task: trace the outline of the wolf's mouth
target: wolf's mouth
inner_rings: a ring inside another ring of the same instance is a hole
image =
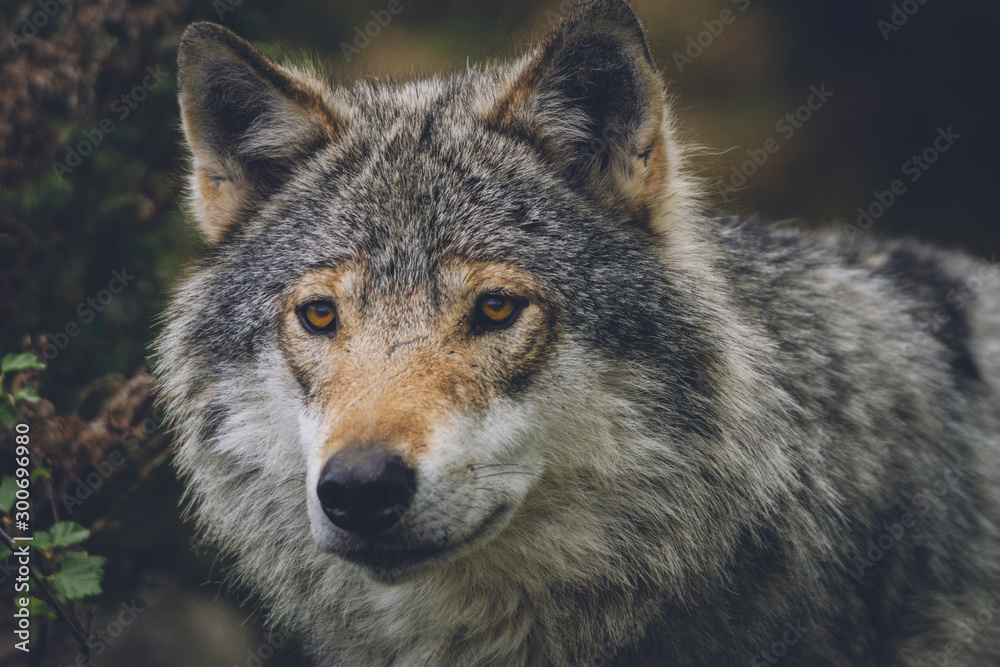
[[[372,537],[364,545],[338,552],[341,557],[362,569],[366,574],[379,581],[390,583],[400,581],[408,576],[419,566],[443,560],[477,541],[491,530],[511,508],[506,504],[501,504],[490,513],[473,532],[459,540],[420,544],[403,536]]]

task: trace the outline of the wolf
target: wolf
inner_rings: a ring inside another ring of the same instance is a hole
[[[187,505],[206,537],[233,558],[233,578],[263,597],[272,619],[300,634],[317,664],[357,666],[762,666],[1000,665],[1000,271],[968,256],[911,241],[801,232],[715,214],[706,202],[639,21],[623,0],[578,3],[541,43],[512,60],[419,80],[334,83],[312,69],[276,64],[219,24],[192,24],[179,49],[179,107],[191,157],[190,206],[209,243],[168,306],[153,363],[175,430]]]

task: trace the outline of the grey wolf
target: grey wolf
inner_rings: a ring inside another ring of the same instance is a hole
[[[704,204],[639,21],[622,0],[579,3],[538,47],[510,62],[414,81],[335,84],[310,70],[275,64],[228,30],[204,22],[188,27],[179,52],[180,107],[191,158],[190,207],[212,246],[178,288],[157,346],[156,369],[174,422],[190,509],[207,537],[235,559],[235,576],[265,598],[273,617],[303,636],[318,663],[332,665],[871,665],[994,665],[1000,658],[997,567],[1000,472],[1000,294],[997,270],[963,255],[909,242],[802,233],[712,215]]]

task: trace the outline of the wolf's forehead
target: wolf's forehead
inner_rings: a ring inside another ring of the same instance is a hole
[[[306,203],[301,197],[291,196],[280,209],[270,211],[264,233],[254,241],[251,253],[263,259],[265,264],[286,268],[288,277],[323,267],[351,267],[352,289],[358,297],[378,299],[386,295],[413,294],[413,286],[420,286],[432,300],[447,276],[454,273],[454,266],[470,263],[498,263],[524,265],[524,247],[534,242],[518,228],[525,220],[505,202],[483,203],[457,179],[441,174],[431,179],[417,170],[401,169],[394,173],[362,176],[327,196],[313,197]],[[261,263],[253,259],[239,265]]]
[[[434,265],[435,258],[446,251],[485,259],[481,253],[501,252],[519,236],[518,228],[543,213],[545,199],[532,192],[531,184],[504,166],[505,157],[478,155],[472,129],[464,133],[451,123],[438,123],[433,110],[426,110],[424,116],[405,116],[394,121],[391,128],[358,133],[358,148],[349,165],[342,164],[340,154],[321,155],[319,168],[310,168],[282,194],[280,205],[266,216],[270,218],[301,219],[309,226],[320,225],[329,240],[337,239],[344,250],[361,252],[396,270],[421,270]]]
[[[386,160],[420,151],[424,153],[439,149],[460,128],[469,131],[468,123],[472,118],[469,108],[473,89],[463,77],[453,77],[447,80],[437,78],[399,83],[361,82],[347,92],[344,101],[350,120],[343,138],[352,143],[365,145],[370,151],[392,146],[394,153],[384,153],[380,156]]]

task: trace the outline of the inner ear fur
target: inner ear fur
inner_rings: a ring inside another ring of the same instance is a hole
[[[277,189],[300,162],[331,142],[344,131],[343,115],[337,112],[328,88],[313,74],[276,65],[240,37],[216,24],[206,22],[189,25],[182,38],[178,58],[179,99],[184,132],[192,154],[191,195],[194,212],[210,241],[216,242]]]
[[[662,197],[668,172],[671,143],[664,89],[652,59],[639,21],[624,0],[596,0],[578,4],[530,56],[521,61],[484,118],[488,126],[523,138],[537,146],[567,178],[587,192],[626,209],[631,215],[648,216]]]

